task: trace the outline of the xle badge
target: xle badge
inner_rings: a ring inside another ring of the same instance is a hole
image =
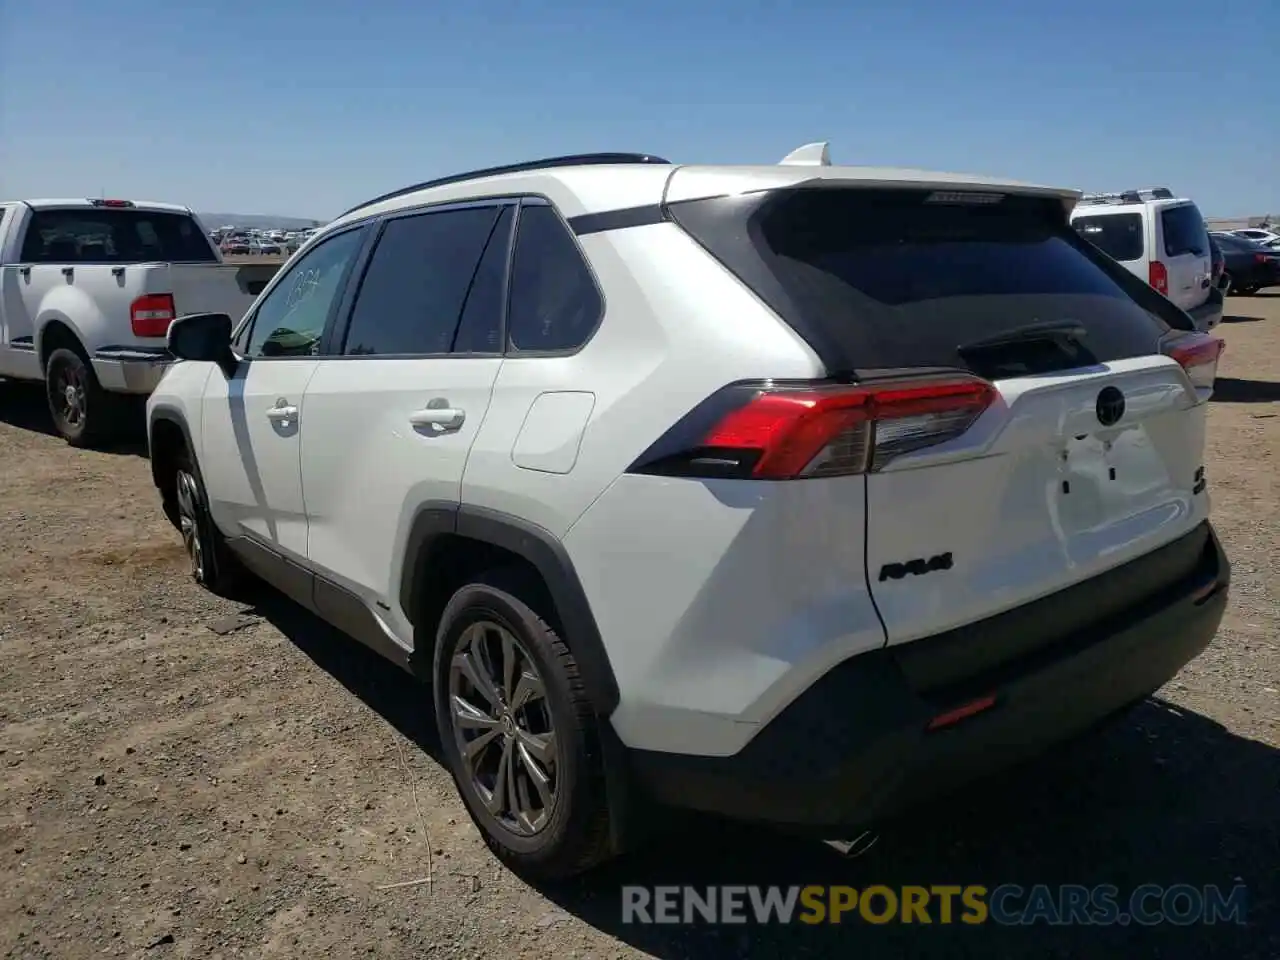
[[[952,552],[948,552],[928,558],[917,558],[901,563],[893,563],[885,564],[880,570],[878,580],[882,582],[889,580],[900,580],[909,575],[922,575],[936,571],[943,571],[951,569],[953,565]]]

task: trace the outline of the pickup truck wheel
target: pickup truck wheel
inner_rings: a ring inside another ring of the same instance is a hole
[[[238,584],[241,578],[241,568],[227,548],[208,511],[205,491],[197,473],[187,457],[183,456],[178,462],[173,478],[173,502],[176,524],[181,534],[192,577],[197,583],[214,593],[223,594]]]
[[[70,444],[77,447],[91,447],[105,442],[113,436],[118,425],[116,418],[118,407],[114,397],[101,388],[91,366],[78,352],[65,348],[57,348],[49,356],[45,371],[46,391],[51,414],[56,431]]]
[[[588,703],[574,656],[556,632],[531,605],[538,594],[527,577],[517,570],[492,572],[456,591],[442,615],[434,657],[435,708],[443,748],[460,794],[488,846],[501,861],[526,876],[556,881],[585,871],[612,856],[608,809],[596,718]]]

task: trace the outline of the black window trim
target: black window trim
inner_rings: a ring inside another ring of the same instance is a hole
[[[354,257],[349,263],[339,283],[336,296],[330,306],[320,340],[320,354],[300,356],[289,355],[275,356],[247,356],[236,346],[243,336],[251,339],[252,331],[262,304],[286,278],[304,262],[307,257],[300,257],[295,261],[286,263],[257,298],[251,308],[233,332],[232,339],[233,354],[239,363],[297,361],[312,361],[324,358],[324,350],[330,340],[339,312],[338,308],[345,300],[355,268],[362,265],[369,255],[373,231],[369,231],[370,221],[358,221],[325,235],[308,247],[308,255],[330,240],[355,231],[368,231]]]
[[[502,358],[503,350],[483,351],[416,353],[358,354],[348,355],[343,352],[353,316],[354,306],[378,243],[389,221],[465,209],[500,208],[518,205],[520,198],[513,196],[494,196],[479,199],[421,204],[379,215],[367,221],[374,225],[371,238],[358,263],[358,274],[350,277],[339,301],[339,309],[331,334],[322,340],[319,360],[366,361],[418,359],[465,359]],[[505,343],[506,327],[507,296],[509,292],[512,243],[518,218],[518,208],[511,225],[507,243],[499,325],[499,344]],[[488,246],[481,253],[482,260]]]

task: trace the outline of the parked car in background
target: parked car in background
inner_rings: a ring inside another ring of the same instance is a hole
[[[248,239],[244,237],[231,237],[223,240],[221,250],[224,255],[232,254],[237,255],[242,255],[250,253],[250,243]]]
[[[262,255],[281,255],[283,251],[282,245],[278,242],[274,240],[264,240],[259,243],[257,252]]]
[[[1159,187],[1083,196],[1071,216],[1072,226],[1083,236],[1190,315],[1201,332],[1215,328],[1222,318],[1224,298],[1213,283],[1208,233],[1202,215],[1193,200],[1175,197],[1168,188]]]
[[[73,200],[29,200],[0,204],[0,376],[44,382],[53,422],[59,434],[75,446],[87,446],[110,440],[130,410],[123,396],[148,394],[172,359],[165,342],[170,321],[182,314],[215,310],[237,316],[247,310],[275,269],[224,264],[196,217],[186,206],[112,199]]]
[[[1280,234],[1267,229],[1257,228],[1245,228],[1231,231],[1233,236],[1263,244],[1269,244],[1280,241]]]
[[[1280,250],[1234,235],[1228,235],[1214,238],[1223,251],[1226,275],[1229,279],[1231,293],[1249,296],[1263,288],[1280,285]]]
[[[229,316],[186,317],[169,332],[176,363],[149,402],[150,467],[165,511],[182,534],[195,580],[219,590],[241,564],[426,682],[420,707],[435,714],[444,758],[481,835],[502,860],[531,875],[559,877],[585,870],[625,848],[645,799],[841,838],[980,775],[1047,751],[1156,691],[1212,640],[1226,604],[1230,568],[1211,527],[1204,471],[1206,412],[1223,341],[1195,331],[1188,315],[1070,229],[1077,191],[950,173],[830,165],[825,144],[806,145],[773,166],[686,166],[620,153],[555,158],[416,184],[350,209],[286,265],[236,330]],[[1180,213],[1155,238],[1173,247],[1206,241]]]
[[[1211,259],[1211,267],[1212,283],[1225,295],[1229,293],[1230,278],[1225,275],[1225,260],[1221,248],[1212,232],[1209,232],[1209,243]]]

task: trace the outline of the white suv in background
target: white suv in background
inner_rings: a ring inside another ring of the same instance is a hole
[[[1212,283],[1212,268],[1208,232],[1201,214],[1192,200],[1175,198],[1169,189],[1161,187],[1116,193],[1084,195],[1070,218],[1078,232],[1193,317],[1198,330],[1207,331],[1217,326],[1223,314],[1224,296]]]
[[[947,173],[831,166],[824,145],[807,145],[776,166],[687,166],[629,153],[556,158],[423,183],[371,201],[331,222],[280,271],[235,331],[225,314],[182,317],[169,330],[175,362],[149,401],[149,435],[155,484],[187,547],[196,580],[220,590],[241,565],[425,681],[455,783],[484,838],[508,864],[544,878],[578,872],[629,846],[648,799],[837,838],[907,805],[1058,743],[1154,692],[1212,640],[1225,606],[1229,569],[1210,524],[1203,460],[1206,408],[1222,343],[1070,229],[1076,192]]]

